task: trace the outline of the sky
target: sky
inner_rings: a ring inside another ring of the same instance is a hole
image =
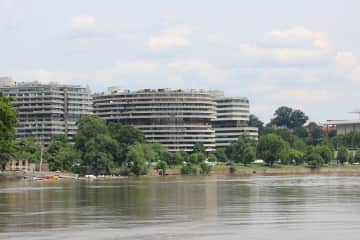
[[[358,101],[360,85],[360,33],[358,25],[360,21],[360,0],[251,0],[133,0],[129,1],[121,0],[0,0],[0,76],[8,76],[19,82],[26,81],[55,82],[90,85],[92,92],[106,91],[111,86],[124,89],[163,88],[174,88],[221,90],[228,96],[249,97],[252,112],[265,122],[269,122],[276,108],[286,106],[302,110],[315,122],[324,122],[329,119],[351,119],[359,116],[348,113],[360,108]]]

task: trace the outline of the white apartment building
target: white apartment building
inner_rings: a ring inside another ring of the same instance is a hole
[[[215,130],[216,140],[216,147],[225,147],[231,144],[231,142],[235,141],[242,135],[253,137],[257,140],[258,134],[258,129],[255,127],[249,127],[250,107],[249,101],[247,98],[233,97],[215,96],[216,106],[216,117],[213,121],[213,126]]]
[[[0,81],[0,91],[6,96],[10,96],[14,98],[13,106],[17,112],[18,125],[16,128],[16,137],[29,137],[34,138],[37,142],[47,146],[53,135],[65,135],[71,141],[77,130],[76,121],[83,115],[88,115],[93,113],[91,91],[86,87],[75,85],[65,85],[53,83],[47,84],[43,84],[38,82],[16,83],[8,78],[2,78]]]
[[[200,90],[181,90],[159,89],[156,90],[148,89],[136,91],[113,91],[109,93],[97,94],[93,95],[94,107],[94,114],[110,122],[118,122],[131,125],[140,129],[144,134],[147,141],[153,143],[160,143],[166,146],[169,151],[192,151],[195,143],[203,143],[207,151],[211,151],[215,150],[215,132],[212,126],[212,121],[216,116],[216,104],[212,96],[209,92]]]

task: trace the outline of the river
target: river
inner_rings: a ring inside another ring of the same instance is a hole
[[[0,181],[0,239],[75,239],[79,240],[104,239],[230,239],[307,239],[360,239],[360,176],[332,175],[315,175],[304,175],[227,177],[214,176],[202,177],[150,177],[103,181],[68,181],[46,182]]]

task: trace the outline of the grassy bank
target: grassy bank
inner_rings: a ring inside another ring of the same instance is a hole
[[[275,165],[271,167],[263,164],[250,164],[245,166],[242,164],[233,164],[234,172],[231,174],[230,171],[230,166],[225,164],[220,164],[213,166],[210,175],[252,175],[258,174],[259,175],[284,174],[313,174],[317,173],[322,174],[360,174],[360,165],[344,165],[324,166],[320,168],[310,168],[303,165]],[[167,169],[166,172],[169,175],[180,175],[181,165]],[[156,170],[150,170],[149,175],[154,176],[158,175]],[[200,168],[197,165],[196,168]]]

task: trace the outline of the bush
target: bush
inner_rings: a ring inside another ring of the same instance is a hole
[[[236,171],[236,167],[234,165],[230,164],[229,167],[230,165],[229,169],[229,173],[231,174],[234,174]]]
[[[201,163],[200,166],[200,173],[205,175],[209,175],[211,171],[212,168],[211,165],[210,165],[206,163]]]
[[[161,170],[161,175],[164,175],[162,176],[166,175],[166,170],[168,167],[168,166],[167,162],[163,161],[159,161],[155,167],[156,170]]]
[[[181,170],[181,174],[184,175],[196,175],[197,173],[197,167],[196,169],[193,165],[189,164],[186,164],[182,166],[180,172]]]
[[[314,153],[310,153],[307,157],[306,155],[306,160],[308,167],[313,168],[318,168],[322,166],[324,161],[323,160],[323,159],[319,153],[313,152]]]

